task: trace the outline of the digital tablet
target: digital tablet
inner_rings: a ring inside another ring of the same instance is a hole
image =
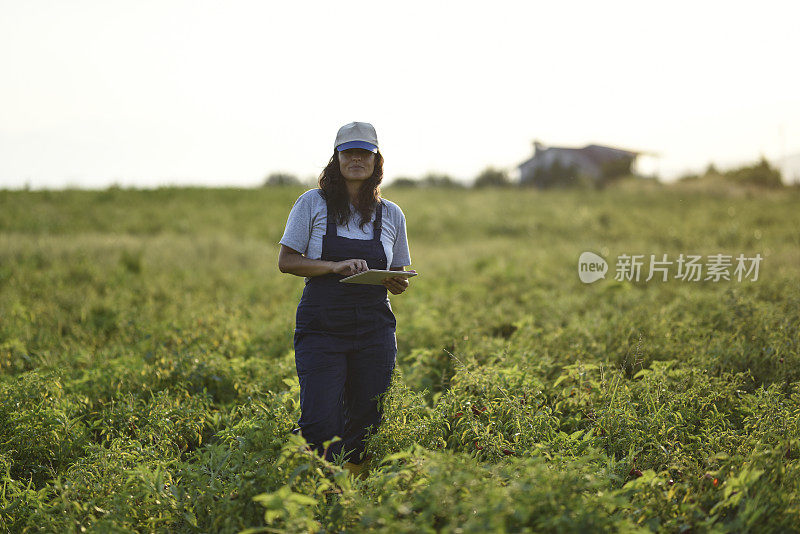
[[[340,280],[341,283],[365,284],[374,285],[383,285],[383,279],[394,276],[408,278],[419,275],[417,272],[409,271],[398,271],[371,269],[366,271],[350,276]]]

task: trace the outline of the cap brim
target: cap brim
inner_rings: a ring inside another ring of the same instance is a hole
[[[371,143],[363,141],[351,141],[340,144],[336,148],[337,151],[341,151],[354,148],[358,148],[367,150],[374,153],[377,153],[378,147]]]

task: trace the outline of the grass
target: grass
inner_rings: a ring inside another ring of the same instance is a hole
[[[795,531],[800,505],[800,334],[800,221],[797,190],[716,189],[626,182],[600,191],[386,189],[385,196],[400,205],[406,215],[413,267],[421,273],[405,294],[391,298],[398,325],[398,367],[385,404],[385,424],[369,438],[372,471],[366,480],[349,480],[340,467],[315,458],[290,431],[300,414],[292,345],[293,316],[303,281],[277,271],[278,244],[290,208],[302,188],[0,192],[0,531],[240,531],[245,529],[433,531],[437,530],[633,531],[696,532]],[[673,260],[680,254],[763,256],[758,281],[615,281],[613,260],[621,254],[666,254]],[[608,278],[586,286],[577,277],[577,258],[588,249],[608,259]]]

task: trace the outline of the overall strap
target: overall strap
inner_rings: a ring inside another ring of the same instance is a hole
[[[327,222],[326,231],[326,235],[337,236],[337,226],[335,222],[330,215],[330,211],[328,208]]]
[[[373,228],[373,241],[380,241],[381,234],[382,230],[382,213],[383,201],[381,200],[378,205],[376,209],[376,214],[374,223]]]
[[[325,202],[326,206],[326,217],[327,221],[326,230],[326,235],[337,236],[337,230],[335,222],[330,215],[330,208],[322,189],[319,189],[318,192]]]

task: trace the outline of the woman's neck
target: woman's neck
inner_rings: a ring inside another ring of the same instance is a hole
[[[359,181],[357,182],[351,181],[347,181],[346,184],[347,189],[350,203],[356,205],[357,200],[359,191],[361,186],[363,182]]]

